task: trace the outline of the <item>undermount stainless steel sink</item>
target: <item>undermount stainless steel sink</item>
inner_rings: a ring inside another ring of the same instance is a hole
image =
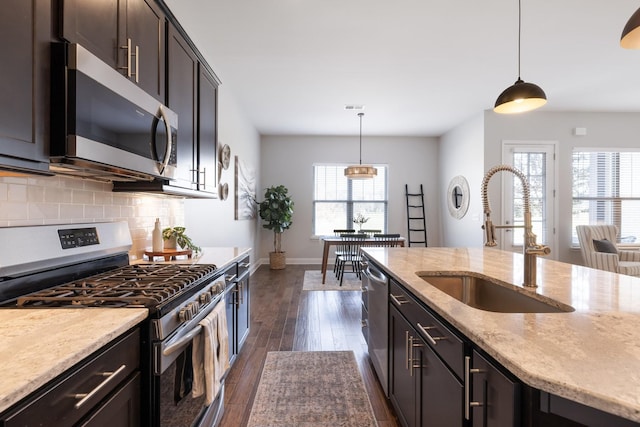
[[[574,311],[573,307],[547,298],[539,295],[533,296],[527,295],[523,292],[533,292],[525,289],[519,291],[513,285],[490,278],[466,273],[447,275],[418,272],[417,275],[436,288],[467,305],[474,308],[486,311],[506,313],[566,313]]]

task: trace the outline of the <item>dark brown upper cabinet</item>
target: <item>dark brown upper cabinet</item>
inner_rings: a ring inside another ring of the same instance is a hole
[[[62,0],[62,17],[61,36],[67,41],[80,44],[127,77],[161,102],[165,103],[165,16],[153,0]]]
[[[51,30],[51,7],[50,0],[4,0],[2,4],[5,13],[0,14],[0,38],[4,41],[0,46],[0,54],[3,64],[0,82],[0,98],[3,102],[0,106],[0,170],[22,171],[48,174],[49,104],[49,82]]]
[[[167,79],[168,83],[167,106],[178,115],[177,168],[175,180],[172,185],[197,190],[197,154],[196,150],[197,124],[197,95],[198,73],[198,60],[195,54],[183,37],[171,24],[168,30],[168,45]]]
[[[217,167],[217,92],[218,84],[215,78],[206,69],[201,63],[199,69],[198,121],[198,190],[211,193],[217,192],[217,177],[216,175]]]

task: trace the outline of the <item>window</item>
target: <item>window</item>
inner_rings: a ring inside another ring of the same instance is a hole
[[[572,226],[572,246],[579,246],[575,228],[578,225],[601,224],[612,224],[617,226],[620,233],[619,239],[621,243],[640,243],[640,152],[634,151],[591,151],[583,149],[574,149],[572,163],[573,187]]]
[[[378,229],[385,233],[387,226],[387,165],[373,165],[377,170],[377,175],[374,179],[351,180],[344,177],[344,170],[347,165],[335,164],[314,165],[313,233],[318,236],[333,234],[334,229],[352,228],[356,229]],[[353,217],[360,214],[369,219],[360,227],[353,223]]]

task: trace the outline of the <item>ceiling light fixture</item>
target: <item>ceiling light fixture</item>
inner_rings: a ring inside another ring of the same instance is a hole
[[[494,110],[496,113],[507,114],[520,113],[530,111],[538,108],[544,105],[547,101],[545,92],[538,86],[532,83],[525,82],[520,78],[521,34],[521,0],[518,0],[518,79],[514,84],[506,89],[500,94],[495,103]]]
[[[627,49],[640,49],[640,7],[630,18],[624,28],[622,33],[620,42],[620,46]]]
[[[345,177],[349,179],[369,179],[377,176],[377,169],[370,165],[362,165],[362,118],[365,114],[361,112],[358,115],[360,119],[360,161],[358,165],[352,165],[345,168],[344,173]]]

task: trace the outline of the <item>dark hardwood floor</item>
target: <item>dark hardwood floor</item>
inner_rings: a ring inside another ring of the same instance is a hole
[[[283,270],[270,270],[267,264],[259,268],[250,279],[251,303],[251,330],[244,347],[227,376],[225,393],[225,413],[221,423],[221,427],[233,427],[246,426],[267,352],[272,351],[306,351],[353,350],[380,427],[395,427],[399,425],[377,379],[368,357],[366,345],[361,332],[361,294],[356,291],[302,291],[304,270],[320,270],[318,265],[289,265]]]

